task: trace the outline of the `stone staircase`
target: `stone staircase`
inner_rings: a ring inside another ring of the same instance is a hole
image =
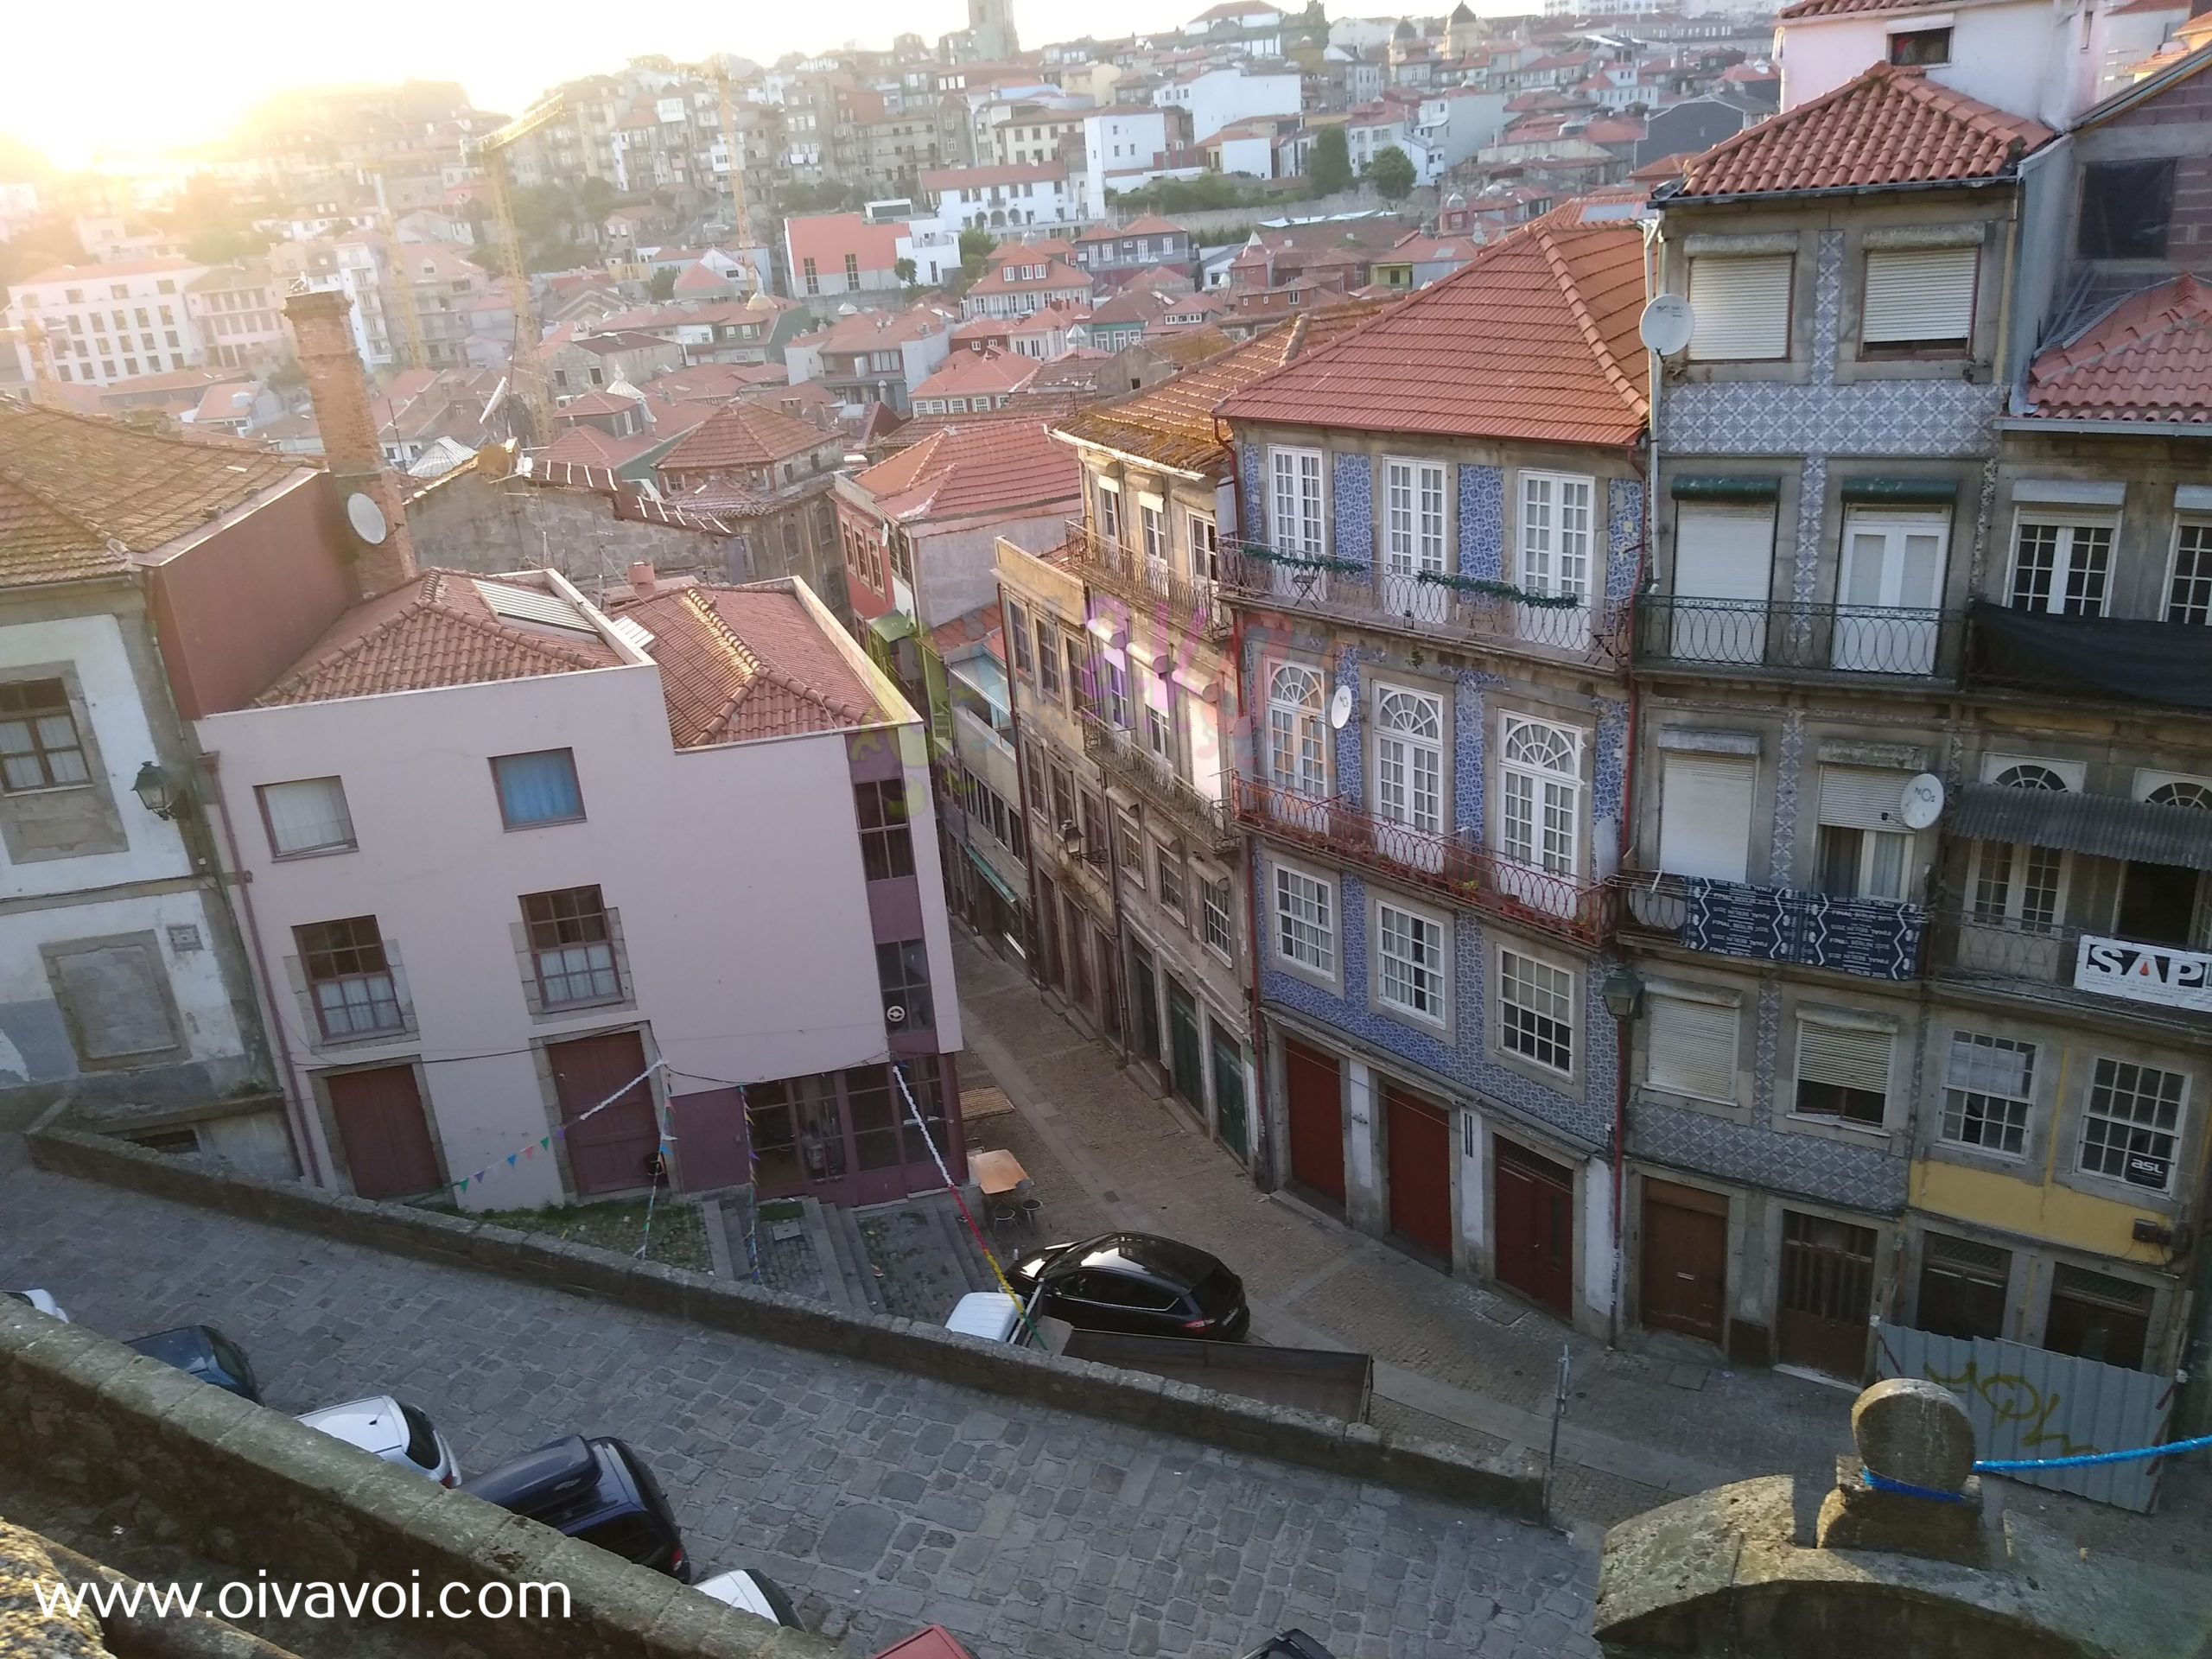
[[[944,1320],[961,1294],[995,1287],[996,1279],[949,1193],[932,1193],[855,1211],[802,1199],[804,1223],[819,1266],[822,1300],[850,1311],[894,1313],[937,1324]]]

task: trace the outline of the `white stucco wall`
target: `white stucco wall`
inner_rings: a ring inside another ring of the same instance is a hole
[[[400,1039],[321,1050],[289,982],[278,995],[302,1099],[308,1071],[419,1057],[425,1063],[432,1112],[454,1177],[497,1162],[547,1131],[549,1106],[531,1046],[614,1027],[645,1027],[647,1055],[689,1073],[666,1080],[676,1094],[883,1061],[887,1052],[844,733],[830,733],[678,753],[671,744],[658,667],[649,665],[220,715],[200,722],[203,745],[217,753],[273,976],[286,982],[295,925],[372,913],[393,943],[418,1030]],[[526,1006],[513,936],[522,894],[593,884],[618,916],[635,1004],[534,1019]],[[273,860],[255,798],[256,785],[334,774],[343,779],[359,850],[288,861]],[[902,746],[941,1048],[960,1047],[958,1014],[926,769],[917,728],[906,728]],[[511,832],[503,828],[489,758],[557,747],[573,749],[586,821]],[[463,1201],[495,1208],[558,1200],[557,1169],[542,1155],[499,1173]],[[318,1161],[332,1167],[318,1122]]]
[[[1848,13],[1790,22],[1777,28],[1776,60],[1783,75],[1781,108],[1792,109],[1853,79],[1873,65],[1887,60],[1891,34],[1945,27],[1953,29],[1950,62],[1929,68],[1929,79],[2013,113],[2060,126],[2084,105],[2074,102],[2069,63],[2060,45],[2079,23],[2035,0],[2009,0],[2003,3]]]

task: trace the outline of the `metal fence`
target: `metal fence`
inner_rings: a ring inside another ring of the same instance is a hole
[[[1840,673],[1949,678],[1956,674],[1963,620],[1958,613],[1931,609],[1726,600],[1649,593],[1639,598],[1635,646],[1639,663],[1827,671]]]
[[[1964,1402],[1975,1432],[1978,1459],[2037,1459],[2118,1451],[2160,1444],[2165,1440],[2177,1384],[2174,1379],[2000,1340],[1954,1338],[1899,1325],[1882,1325],[1876,1332],[1877,1376],[1926,1378],[1951,1389]],[[2140,1512],[2152,1510],[2158,1500],[2163,1459],[2009,1474],[2005,1478]]]
[[[1149,559],[1140,550],[1099,537],[1081,520],[1070,520],[1066,543],[1088,579],[1130,605],[1158,626],[1214,639],[1227,638],[1232,619],[1217,593],[1217,583],[1210,578],[1194,578],[1171,569],[1164,546],[1161,558]]]

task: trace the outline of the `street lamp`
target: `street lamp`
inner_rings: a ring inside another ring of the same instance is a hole
[[[131,787],[148,810],[165,822],[172,819],[188,795],[188,791],[156,763],[149,760],[143,764]]]
[[[1609,1013],[1616,1021],[1626,1023],[1636,1016],[1644,988],[1644,982],[1630,966],[1622,965],[1613,969],[1602,983],[1600,995]]]

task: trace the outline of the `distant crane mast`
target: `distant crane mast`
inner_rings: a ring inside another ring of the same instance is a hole
[[[720,118],[723,134],[733,211],[734,236],[741,273],[737,285],[741,291],[760,287],[759,275],[746,256],[751,235],[745,183],[745,144],[734,119],[729,76],[726,62],[714,73],[720,99]]]
[[[506,152],[515,143],[566,114],[565,101],[556,95],[482,139],[480,145],[494,218],[499,232],[514,321],[515,339],[510,370],[513,395],[520,400],[531,426],[530,439],[538,446],[551,443],[556,434],[552,401],[539,351],[540,329],[512,210],[512,181]]]
[[[386,255],[398,279],[396,294],[407,347],[406,368],[421,368],[429,366],[413,279],[403,263],[394,216],[387,199],[385,175],[380,169],[373,175],[376,188],[379,227],[386,241]]]

